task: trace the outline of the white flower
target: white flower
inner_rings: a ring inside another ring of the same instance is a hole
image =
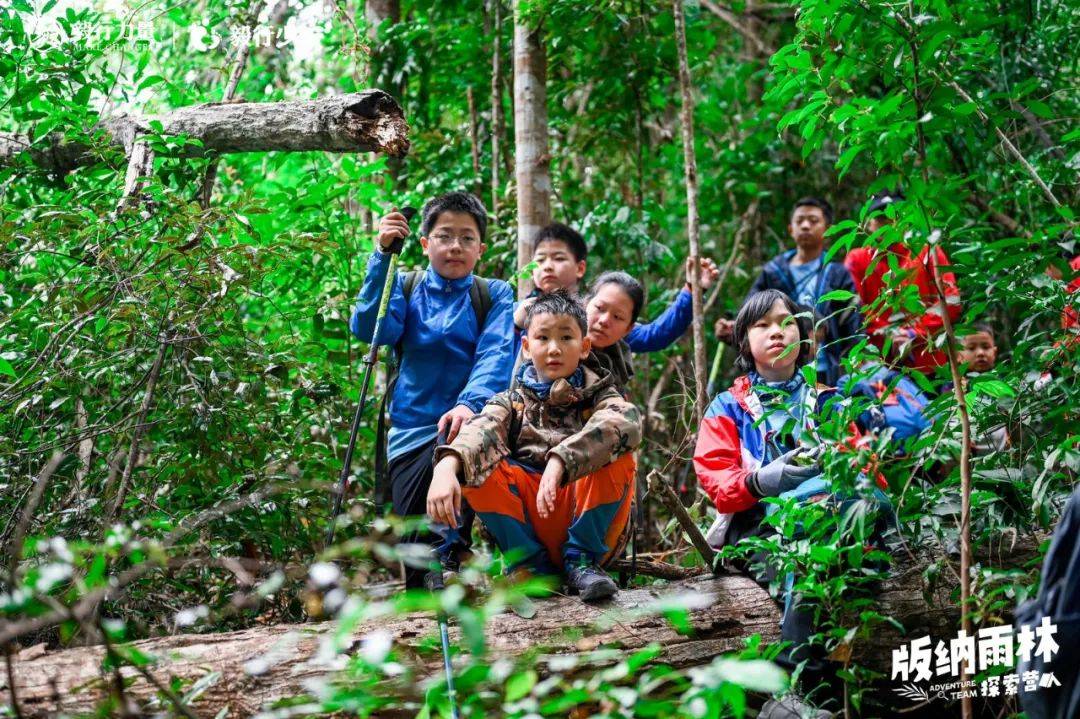
[[[49,544],[52,551],[59,559],[69,563],[74,561],[74,556],[68,547],[66,540],[62,537],[53,537]]]
[[[359,652],[362,659],[370,664],[377,665],[382,663],[389,653],[392,647],[392,636],[388,631],[382,630],[378,630],[368,634],[363,638]]]
[[[177,627],[187,627],[192,626],[197,623],[199,619],[206,618],[210,612],[205,605],[198,605],[200,606],[183,609],[176,613],[174,620]]]
[[[58,584],[68,579],[72,574],[72,566],[66,563],[51,563],[41,566],[39,576],[35,584],[35,591],[42,593],[47,593]]]
[[[328,562],[319,562],[312,565],[309,569],[309,576],[313,584],[319,588],[324,588],[332,585],[336,583],[340,577],[340,571],[336,565]]]

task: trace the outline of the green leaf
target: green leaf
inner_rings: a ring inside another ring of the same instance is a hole
[[[831,301],[844,301],[853,299],[857,296],[853,292],[841,289],[835,289],[821,296],[818,301],[819,303]]]
[[[991,397],[998,398],[1014,397],[1015,393],[1013,389],[1003,381],[994,379],[980,379],[972,382],[971,387],[972,392],[979,394],[984,394]]]
[[[159,83],[164,82],[165,78],[159,75],[150,75],[143,80],[138,87],[140,91]]]
[[[12,366],[6,359],[0,358],[0,374],[4,374],[16,378],[17,374]]]
[[[845,174],[854,159],[863,149],[861,146],[853,146],[845,150],[838,159],[836,165],[837,169],[841,171],[841,177]]]
[[[513,675],[506,681],[505,698],[506,702],[514,702],[528,695],[539,679],[536,671],[531,669]]]

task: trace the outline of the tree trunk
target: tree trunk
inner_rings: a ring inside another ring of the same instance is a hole
[[[400,0],[365,0],[365,15],[368,25],[367,32],[370,40],[377,40],[379,27],[385,21],[389,20],[393,25],[400,21]]]
[[[474,94],[472,86],[467,86],[467,101],[469,117],[469,125],[472,165],[473,167],[473,181],[474,193],[478,196],[482,196],[482,181],[480,167],[479,132],[477,112]]]
[[[686,45],[686,31],[684,10],[682,0],[674,0],[675,27],[679,65],[679,80],[682,98],[681,123],[684,153],[684,165],[687,202],[689,252],[693,267],[691,278],[693,322],[694,369],[696,397],[694,406],[698,425],[701,421],[706,407],[707,362],[701,286],[699,282],[700,258],[697,198],[698,193],[696,159],[694,144],[693,103]]]
[[[490,94],[491,112],[491,212],[497,221],[499,210],[499,197],[501,193],[500,168],[500,138],[503,131],[502,85],[502,59],[501,46],[502,24],[502,0],[492,0],[493,20],[492,51],[492,70]]]
[[[394,156],[404,156],[409,148],[407,123],[396,100],[382,90],[367,90],[359,93],[324,97],[316,100],[269,103],[213,103],[182,108],[156,117],[115,116],[100,125],[112,143],[130,154],[140,137],[151,131],[150,121],[160,121],[163,135],[182,135],[201,141],[202,146],[184,145],[179,154],[190,157],[201,156],[211,151],[221,154],[258,151],[379,152]],[[44,169],[60,172],[95,163],[98,159],[87,145],[64,142],[60,133],[52,134],[46,142],[31,143],[27,136],[0,132],[0,166],[9,164],[26,150],[35,164]]]
[[[518,271],[531,261],[532,250],[531,243],[538,230],[551,221],[550,196],[551,188],[547,134],[546,83],[546,56],[543,41],[543,24],[531,27],[525,17],[522,0],[514,0],[514,94],[515,142],[518,225]],[[518,285],[519,298],[524,298],[532,291],[531,278],[522,278]]]
[[[778,641],[780,610],[769,594],[752,580],[740,575],[725,575],[715,579],[709,576],[673,582],[665,586],[620,591],[611,603],[590,605],[568,596],[536,601],[537,614],[530,620],[508,612],[491,619],[486,630],[489,659],[520,655],[544,648],[535,666],[542,675],[551,656],[581,653],[602,646],[619,646],[625,655],[654,641],[663,647],[659,661],[681,668],[709,663],[716,655],[741,649],[746,638],[756,634],[766,643]],[[232,716],[249,716],[275,699],[302,694],[307,680],[330,676],[332,670],[315,659],[321,641],[334,632],[334,622],[263,627],[219,634],[182,635],[138,641],[130,645],[159,660],[148,668],[163,683],[179,678],[185,687],[215,671],[221,674],[191,705],[196,715],[211,717],[226,707]],[[951,572],[941,572],[937,586],[926,585],[923,562],[899,564],[878,593],[875,609],[898,620],[907,630],[903,638],[890,625],[879,625],[855,639],[852,651],[855,661],[888,674],[892,650],[925,633],[939,640],[956,636],[960,617],[953,598],[957,580]],[[47,652],[39,645],[22,651],[15,661],[14,673],[22,716],[46,717],[62,712],[86,712],[108,692],[108,685],[100,681],[101,646]],[[432,676],[441,671],[441,655],[415,651],[436,636],[437,626],[432,616],[420,613],[365,622],[355,627],[349,646],[355,648],[358,640],[377,630],[388,632],[403,657],[422,657],[418,672]],[[650,607],[678,595],[686,597],[692,634],[680,635]],[[1010,549],[996,548],[994,566],[1022,566],[1037,554],[1037,541]],[[156,688],[129,666],[120,671],[132,683],[127,689],[129,696],[145,703],[158,693]],[[451,625],[451,640],[460,647],[459,628]]]

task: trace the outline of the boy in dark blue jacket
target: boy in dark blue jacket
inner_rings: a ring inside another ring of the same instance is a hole
[[[439,435],[452,442],[463,422],[481,410],[488,400],[509,385],[514,356],[506,338],[513,335],[513,292],[507,282],[486,279],[491,304],[481,327],[471,294],[475,280],[472,271],[485,249],[486,211],[481,201],[471,194],[455,192],[431,200],[423,207],[419,239],[430,264],[406,297],[403,273],[395,279],[378,344],[399,347],[399,374],[390,399],[390,429],[388,435],[388,466],[393,512],[401,516],[425,515],[426,498],[432,475],[432,459]],[[390,261],[389,247],[410,234],[406,217],[395,211],[381,218],[376,249],[369,258],[364,282],[350,321],[350,330],[362,341],[371,343],[379,299]],[[453,569],[460,551],[468,541],[455,530],[437,526],[437,551],[443,566]],[[440,583],[441,575],[414,569],[405,571],[407,588]]]
[[[825,233],[834,218],[831,205],[824,199],[809,197],[799,200],[794,206],[788,228],[796,247],[777,256],[766,264],[752,286],[747,297],[768,289],[778,289],[799,304],[814,308],[824,320],[825,340],[819,348],[815,362],[818,381],[834,387],[842,373],[841,360],[858,341],[862,333],[862,318],[858,309],[856,285],[842,262],[824,262]],[[723,338],[730,335],[732,323],[722,319],[717,325],[717,334]],[[846,298],[821,301],[822,297],[835,290],[843,290],[851,294]]]

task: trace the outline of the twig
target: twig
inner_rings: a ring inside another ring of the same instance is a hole
[[[114,599],[122,594],[127,586],[155,569],[161,568],[162,564],[155,560],[147,560],[109,579],[104,585],[83,596],[73,607],[60,609],[19,622],[0,625],[0,643],[9,642],[25,634],[41,631],[71,618],[78,620],[90,616],[102,601]],[[283,483],[260,490],[222,506],[203,511],[187,524],[172,530],[160,543],[161,549],[167,549],[192,532],[209,522],[278,494],[295,490],[295,485]],[[158,553],[147,553],[152,557]]]
[[[480,158],[478,132],[478,122],[476,105],[472,84],[466,88],[467,101],[469,117],[469,132],[471,148],[471,154],[474,178],[474,186],[477,194],[481,193],[482,180],[480,173]]]
[[[179,712],[189,719],[199,719],[194,713],[175,692],[165,685],[144,666],[138,662],[128,660],[121,655],[111,641],[105,628],[99,622],[99,627],[106,649],[106,653],[115,665],[114,669],[116,673],[118,685],[122,688],[123,681],[119,670],[121,661],[131,666],[159,691],[166,696]]]
[[[491,90],[491,197],[492,214],[498,221],[500,181],[499,176],[500,147],[499,143],[502,126],[501,62],[501,30],[502,26],[501,5],[501,0],[492,0],[494,13],[493,34]]]
[[[1024,168],[1054,207],[1058,208],[1062,205],[1049,187],[1031,164],[1000,128],[994,125],[994,131],[1010,153]],[[977,114],[983,122],[990,123],[991,119],[987,115],[971,97],[957,82],[949,80],[948,84],[955,90],[960,97],[974,106]]]
[[[771,55],[773,51],[764,42],[752,29],[741,22],[734,12],[710,0],[701,0],[701,5],[730,26],[746,39],[753,47],[756,52],[763,55]]]
[[[16,526],[8,547],[9,565],[9,571],[12,589],[16,586],[16,571],[18,563],[22,556],[22,546],[26,531],[43,496],[46,485],[66,456],[64,452],[57,450],[52,456],[35,481],[32,491],[25,505],[19,522]]]
[[[23,715],[20,708],[16,690],[16,685],[12,657],[12,642],[5,642],[4,649],[8,687],[11,699],[11,708],[14,714],[17,719],[22,719]]]
[[[152,401],[155,387],[158,380],[165,355],[170,345],[167,335],[162,334],[157,354],[148,379],[146,388],[137,419],[133,428],[130,446],[125,468],[118,487],[113,505],[107,516],[105,526],[108,527],[114,521],[123,505],[131,478],[139,452],[139,445],[145,425],[145,421]],[[172,313],[168,313],[166,323],[170,322]]]
[[[710,568],[714,567],[715,557],[715,552],[709,545],[704,536],[691,518],[674,491],[658,471],[654,470],[648,474],[649,489],[679,522],[691,542],[705,561],[706,565]]]
[[[683,567],[662,561],[643,559],[639,554],[636,570],[637,574],[675,581],[701,576],[708,573],[706,569],[699,567]],[[605,568],[614,571],[624,571],[628,572],[633,570],[631,561],[623,559],[616,559]]]

